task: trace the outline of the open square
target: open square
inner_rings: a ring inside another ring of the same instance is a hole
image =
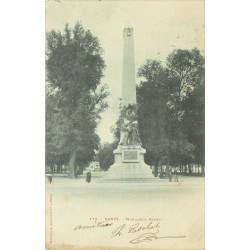
[[[86,183],[84,178],[80,178],[76,180],[56,177],[51,184],[46,185],[46,235],[47,239],[52,235],[52,242],[48,245],[48,249],[52,249],[62,243],[70,249],[74,249],[74,245],[78,249],[86,249],[80,247],[87,246],[98,247],[95,249],[112,249],[113,246],[118,246],[122,249],[127,249],[137,247],[144,249],[172,249],[173,247],[179,249],[202,249],[204,245],[204,177],[187,177],[179,176],[179,182],[169,182],[165,179],[163,182],[141,183],[98,183],[94,177],[92,183]],[[186,236],[182,238],[171,238],[153,239],[150,241],[133,244],[129,242],[146,233],[152,232],[159,236]],[[156,227],[158,228],[140,230],[137,232],[129,233],[134,226],[138,229],[141,227]],[[113,232],[122,225],[126,226],[114,237]],[[52,217],[48,216],[51,211]],[[100,225],[109,225],[104,227]]]

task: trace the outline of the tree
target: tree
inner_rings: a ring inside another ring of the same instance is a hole
[[[202,174],[204,174],[205,156],[205,86],[203,81],[201,84],[199,84],[183,103],[183,108],[185,111],[182,122],[183,127],[182,128],[184,132],[188,135],[188,139],[191,143],[195,145],[195,153],[194,164],[201,164],[202,168]]]
[[[110,166],[114,163],[114,156],[113,152],[114,150],[117,146],[117,142],[115,142],[111,144],[109,143],[104,143],[100,148],[98,154],[98,156],[100,164],[100,168],[104,170],[108,170]]]
[[[200,53],[199,49],[185,50],[178,49],[173,51],[166,59],[166,68],[169,74],[172,84],[173,89],[172,94],[175,98],[176,102],[183,100],[187,95],[193,91],[196,86],[200,84],[201,81],[203,81],[205,64],[204,66],[204,57]]]
[[[69,166],[69,178],[75,178],[75,163],[84,156],[85,163],[93,158],[95,148],[97,151],[99,144],[99,138],[96,133],[96,129],[101,113],[109,106],[105,100],[108,94],[106,87],[101,85],[101,80],[105,66],[102,56],[102,49],[97,38],[93,36],[91,32],[83,27],[79,22],[72,28],[66,25],[63,33],[52,30],[46,34],[46,79],[48,83],[48,90],[46,94],[46,146],[51,152],[47,154],[49,162],[56,156],[63,155]]]
[[[147,150],[148,154],[145,158],[148,164],[153,164],[156,166],[162,162],[172,165],[177,165],[186,164],[193,161],[197,156],[197,145],[194,141],[190,139],[190,132],[185,127],[187,121],[192,128],[192,120],[187,118],[185,104],[188,103],[193,94],[204,82],[204,59],[196,48],[190,51],[186,50],[175,50],[168,56],[164,65],[161,61],[151,60],[147,60],[146,64],[139,69],[138,76],[142,78],[141,82],[137,89],[139,128],[142,143]],[[204,110],[200,109],[201,117]],[[189,106],[191,109],[189,112],[195,107]]]

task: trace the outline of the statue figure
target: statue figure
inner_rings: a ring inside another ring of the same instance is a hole
[[[141,144],[138,132],[138,127],[137,116],[135,110],[130,106],[129,105],[125,112],[125,114],[123,118],[122,123],[120,130],[120,140],[119,145],[141,145]]]

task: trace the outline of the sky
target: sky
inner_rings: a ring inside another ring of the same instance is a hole
[[[101,142],[113,142],[113,137],[110,128],[114,125],[118,118],[119,112],[119,98],[121,98],[122,80],[123,28],[129,26],[134,28],[135,63],[136,71],[145,63],[147,59],[157,59],[164,62],[169,53],[176,49],[187,49],[198,48],[204,54],[204,32],[205,27],[204,20],[204,1],[200,0],[192,0],[138,1],[96,1],[74,0],[48,0],[46,3],[46,32],[53,29],[62,31],[66,23],[72,26],[78,21],[82,22],[83,26],[90,30],[94,36],[98,37],[100,44],[104,51],[103,55],[106,65],[102,83],[107,85],[110,95],[107,100],[109,104],[109,109],[102,114],[102,119],[98,125],[97,132],[101,139]],[[140,79],[136,77],[136,83],[140,84]]]

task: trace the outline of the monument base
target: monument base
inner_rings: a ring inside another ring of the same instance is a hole
[[[117,149],[115,151],[114,149],[115,162],[110,168],[108,171],[107,175],[105,176],[105,180],[112,180],[112,179],[117,181],[120,180],[133,180],[133,181],[145,179],[150,179],[154,178],[152,172],[152,171],[148,165],[144,163],[144,155],[147,151],[144,149],[139,145],[134,146],[130,145],[119,145]]]

